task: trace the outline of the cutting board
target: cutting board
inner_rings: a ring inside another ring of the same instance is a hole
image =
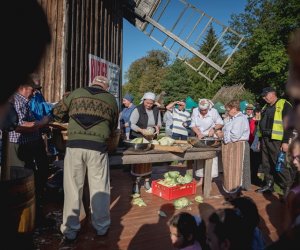
[[[165,146],[157,144],[151,144],[153,145],[153,149],[156,150],[172,152],[183,153],[188,149],[192,147],[192,145],[185,143],[183,144],[178,144],[170,146]]]

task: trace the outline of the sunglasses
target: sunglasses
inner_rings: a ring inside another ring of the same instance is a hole
[[[291,156],[291,160],[293,161],[296,160],[300,162],[300,155],[295,155],[297,156]]]

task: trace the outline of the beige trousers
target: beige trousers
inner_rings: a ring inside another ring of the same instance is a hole
[[[106,233],[110,225],[110,188],[108,154],[92,150],[77,148],[68,148],[67,146],[64,162],[64,196],[63,221],[60,229],[63,234],[70,239],[75,239],[80,228],[80,214],[83,209],[82,196],[86,172],[87,170],[90,196],[90,200],[91,218],[92,224],[98,235],[102,235]]]

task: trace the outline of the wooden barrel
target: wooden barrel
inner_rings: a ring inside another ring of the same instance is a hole
[[[139,164],[132,164],[131,169],[131,174],[135,176],[144,176],[151,175],[152,171],[152,163],[141,163]]]
[[[21,236],[32,234],[35,224],[35,191],[34,174],[32,170],[21,167],[11,167],[10,169],[11,175],[9,180],[0,181],[0,197],[1,201],[0,210],[0,234],[3,239],[8,241],[11,240],[17,241],[16,240],[21,238]]]

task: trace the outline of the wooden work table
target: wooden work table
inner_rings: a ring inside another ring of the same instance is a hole
[[[188,171],[193,171],[192,162],[194,160],[205,160],[204,175],[204,184],[203,193],[204,197],[210,197],[212,178],[212,160],[221,149],[217,148],[208,147],[206,148],[192,148],[188,149],[185,153],[175,153],[164,151],[154,150],[142,151],[142,152],[123,149],[119,148],[113,153],[109,154],[109,159],[110,165],[123,165],[128,164],[147,163],[151,163],[168,162],[178,160],[187,160],[188,164]]]

